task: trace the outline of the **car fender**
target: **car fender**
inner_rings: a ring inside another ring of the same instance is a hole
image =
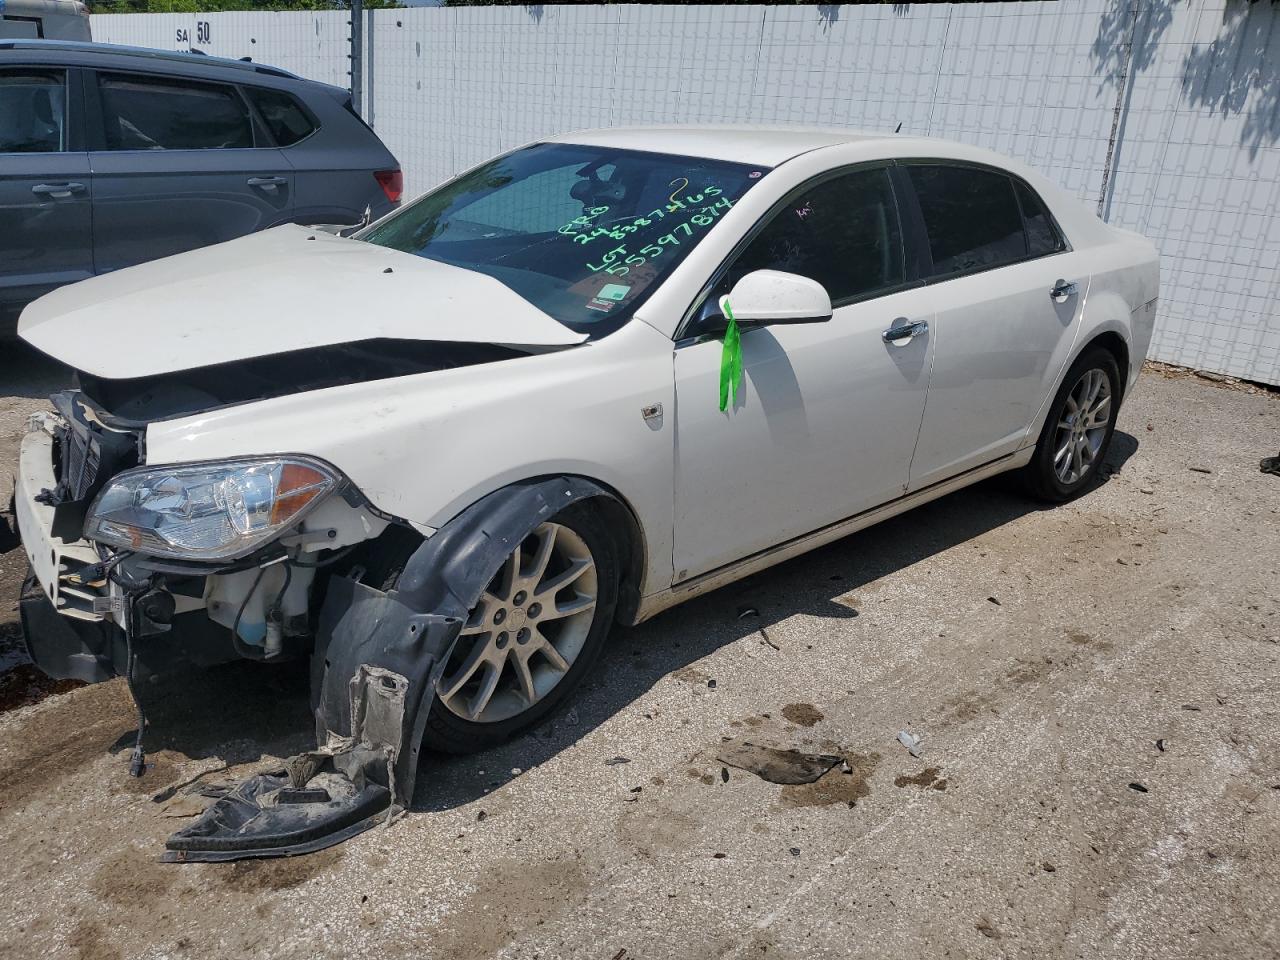
[[[392,678],[404,693],[399,743],[389,744],[396,758],[393,790],[407,806],[411,799],[419,764],[421,740],[436,682],[468,614],[514,548],[540,525],[574,503],[601,498],[617,502],[612,492],[585,478],[560,476],[527,481],[499,489],[468,507],[423,542],[408,559],[393,590],[385,592],[344,577],[330,582],[320,614],[313,665],[313,696],[318,740],[320,744],[356,735],[352,714],[352,688],[371,676]]]
[[[674,459],[674,392],[671,341],[643,323],[633,322],[602,340],[563,350],[380,381],[349,384],[216,409],[189,417],[150,423],[146,436],[148,465],[299,452],[326,460],[344,474],[379,513],[407,521],[429,536],[494,491],[538,477],[568,475],[591,477],[625,504],[642,532],[645,550],[639,588],[646,594],[670,586]]]

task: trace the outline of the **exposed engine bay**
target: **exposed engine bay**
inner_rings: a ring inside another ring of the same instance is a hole
[[[524,355],[525,351],[489,344],[378,339],[323,346],[152,376],[124,379],[110,379],[78,371],[77,383],[89,399],[114,422],[136,424],[197,413],[225,405],[243,403],[361,382],[376,381],[500,361]]]

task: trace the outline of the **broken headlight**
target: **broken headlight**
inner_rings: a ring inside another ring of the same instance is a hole
[[[330,467],[307,458],[281,457],[187,465],[139,468],[119,473],[106,484],[91,508],[85,526],[85,537],[105,544],[150,555],[192,560],[220,561],[239,558],[288,529],[338,485],[338,478]]]

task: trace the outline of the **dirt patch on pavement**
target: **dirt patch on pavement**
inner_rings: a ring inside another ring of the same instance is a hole
[[[793,703],[785,706],[782,710],[783,717],[798,726],[811,727],[824,718],[824,714],[817,708],[811,704],[805,703]]]
[[[81,921],[76,926],[68,939],[68,945],[77,952],[78,960],[120,960],[122,953],[107,937],[98,923],[89,921]]]
[[[158,863],[153,852],[150,856],[140,850],[130,848],[108,859],[99,867],[90,883],[90,890],[97,898],[114,907],[147,907],[156,903],[155,898],[165,895],[178,877],[178,872],[173,865]]]
[[[76,680],[55,680],[48,677],[32,664],[22,664],[5,673],[0,674],[0,713],[4,713],[18,708],[36,703],[51,695],[63,693],[76,689],[84,684]]]
[[[522,932],[534,928],[569,910],[588,893],[589,884],[581,863],[576,858],[528,864],[513,861],[502,863],[480,878],[474,891],[443,921],[439,934],[431,943],[432,954],[452,960],[488,960]]]
[[[869,780],[879,764],[882,756],[878,753],[864,754],[846,754],[845,759],[850,772],[835,768],[812,783],[782,786],[780,800],[781,806],[795,808],[843,804],[849,807],[855,806],[857,801],[870,795],[871,791]]]
[[[900,775],[895,777],[894,785],[901,788],[912,785],[942,791],[947,789],[948,780],[940,775],[940,767],[929,767],[914,776]]]
[[[217,865],[213,869],[220,871],[215,877],[224,886],[237,892],[251,894],[267,891],[285,890],[298,886],[327,871],[343,858],[343,847],[332,847],[318,852],[298,857],[245,860],[226,865]]]
[[[79,768],[105,754],[134,727],[134,713],[123,682],[108,682],[89,686],[69,693],[57,706],[56,718],[41,710],[5,730],[4,740],[11,748],[0,753],[0,809],[12,809],[38,793],[49,794],[63,777],[76,773]]]

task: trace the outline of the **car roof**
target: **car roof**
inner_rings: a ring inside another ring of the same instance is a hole
[[[900,139],[894,135],[830,127],[723,125],[672,125],[619,127],[579,131],[548,138],[550,141],[703,157],[771,167],[813,150],[848,143],[870,143]]]
[[[121,65],[144,63],[169,63],[201,68],[226,69],[295,80],[304,79],[285,70],[268,65],[201,54],[95,42],[46,40],[19,40],[0,40],[0,50],[31,51],[47,54],[61,54],[79,63],[83,57],[94,62]]]

